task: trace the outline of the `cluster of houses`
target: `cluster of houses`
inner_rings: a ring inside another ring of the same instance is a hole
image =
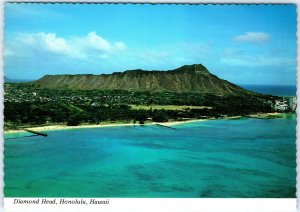
[[[25,102],[44,101],[51,101],[51,98],[44,96],[43,96],[39,93],[35,91],[32,91],[32,89],[28,89],[26,86],[22,87],[20,87],[20,86],[16,88],[14,85],[10,84],[4,84],[4,102],[11,102],[20,103]]]
[[[275,110],[280,112],[289,111],[294,111],[292,112],[296,111],[297,105],[297,101],[296,97],[292,96],[288,97],[282,97],[282,99],[280,100],[276,100],[274,105],[273,106]]]
[[[122,94],[122,92],[110,92],[106,93],[104,92],[97,94],[91,93],[84,93],[84,91],[73,92],[69,91],[64,92],[62,91],[58,93],[54,90],[40,89],[36,89],[32,87],[24,85],[24,86],[19,85],[15,84],[10,84],[6,83],[4,86],[4,102],[12,102],[16,103],[29,102],[45,102],[62,101],[71,103],[75,103],[79,105],[88,105],[95,106],[112,104],[116,104],[128,101],[128,93]],[[134,97],[134,91],[130,94],[133,103],[137,102],[139,104],[146,102],[146,98],[141,98],[138,96]]]
[[[99,95],[89,94],[91,95],[77,94],[71,94],[69,93],[52,95],[54,94],[49,91],[37,90],[27,86],[16,86],[12,84],[4,84],[4,102],[32,102],[36,101],[43,102],[58,101],[75,102],[80,105],[86,105],[97,106],[110,103],[109,104],[121,102],[126,102],[128,99],[128,95],[123,94],[119,93],[112,93],[109,95],[103,93],[102,95],[98,94]],[[272,108],[276,111],[281,112],[295,112],[297,105],[297,100],[295,96],[288,96],[284,97],[281,97],[281,99],[276,99],[274,103],[273,101],[268,101],[268,104],[271,104]],[[145,96],[142,95],[138,96],[134,96],[134,93],[131,92],[132,104],[141,104],[146,103]]]

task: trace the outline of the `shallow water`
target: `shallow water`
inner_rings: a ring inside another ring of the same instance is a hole
[[[49,137],[25,137],[7,140],[5,144],[5,187],[4,192],[6,197],[155,197],[280,197],[284,198],[295,197],[296,186],[296,121],[295,117],[278,119],[256,119],[214,120],[177,125],[175,130],[157,126],[132,126],[49,131]]]

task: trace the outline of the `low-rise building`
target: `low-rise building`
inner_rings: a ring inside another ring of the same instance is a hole
[[[283,100],[277,100],[275,101],[275,105],[274,107],[276,111],[287,111],[289,107],[287,101]]]
[[[274,105],[274,109],[277,111],[294,111],[292,112],[296,111],[297,104],[297,100],[295,96],[290,96],[288,97],[282,97],[282,100],[276,100]]]

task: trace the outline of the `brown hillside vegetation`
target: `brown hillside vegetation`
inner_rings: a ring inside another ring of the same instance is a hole
[[[195,64],[193,65],[186,65],[176,69],[167,71],[148,71],[137,69],[139,70],[131,70],[123,72],[117,72],[110,74],[105,74],[95,75],[89,74],[67,75],[47,75],[38,80],[33,83],[38,85],[43,88],[68,89],[75,89],[88,90],[92,89],[107,90],[145,91],[162,92],[166,91],[183,93],[181,92],[209,93],[219,95],[237,95],[250,94],[251,92],[225,80],[223,80],[212,74],[201,64]]]

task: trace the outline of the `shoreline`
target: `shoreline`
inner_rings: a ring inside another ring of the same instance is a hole
[[[187,123],[194,122],[205,121],[211,119],[194,119],[192,120],[180,121],[160,122],[152,122],[143,124],[135,123],[137,124],[131,123],[117,123],[97,124],[90,124],[92,125],[85,124],[77,126],[58,125],[54,125],[35,127],[26,127],[26,129],[28,129],[36,131],[45,131],[64,130],[79,129],[98,128],[113,127],[132,126],[144,126],[160,124],[162,125],[169,126]],[[3,132],[6,134],[11,134],[16,133],[27,132],[24,130],[8,130]]]
[[[154,125],[159,124],[167,126],[172,126],[182,124],[212,120],[217,120],[217,118],[208,118],[204,119],[193,119],[182,121],[157,122],[152,122],[143,124],[135,123],[110,123],[90,124],[92,125],[85,124],[77,126],[58,125],[54,125],[35,127],[26,127],[26,129],[28,129],[36,131],[44,131],[65,130],[77,129],[94,128],[114,127],[131,126],[141,126]],[[248,118],[256,118],[260,119],[277,118],[281,117],[282,115],[287,113],[281,113],[276,112],[272,113],[265,113],[255,114],[243,116],[232,116],[219,118],[222,119],[229,120],[233,119]],[[25,132],[27,132],[23,130],[8,130],[3,132],[5,133],[3,134],[9,134]]]

